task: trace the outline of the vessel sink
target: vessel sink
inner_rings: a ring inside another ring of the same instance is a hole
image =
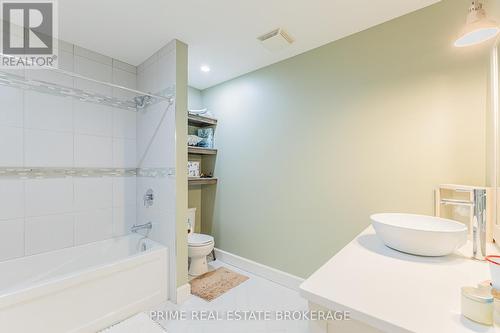
[[[386,246],[399,251],[415,255],[424,256],[444,256],[450,254],[465,243],[467,239],[467,228],[464,224],[452,220],[429,216],[409,214],[389,213],[383,214],[375,214],[370,217],[376,233]]]

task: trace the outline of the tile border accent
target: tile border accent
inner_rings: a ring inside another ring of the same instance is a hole
[[[175,176],[175,168],[74,168],[70,167],[66,168],[50,167],[0,167],[0,179],[14,179],[18,178],[23,179],[65,178],[66,177],[131,177],[135,176],[153,178],[163,178]]]
[[[136,173],[137,177],[159,178],[165,178],[169,176],[175,176],[175,168],[138,168]]]
[[[44,168],[14,167],[0,167],[0,178],[10,178],[33,179],[54,178],[77,177],[121,177],[136,176],[138,170],[134,168],[125,169],[127,168],[52,168],[48,167]]]

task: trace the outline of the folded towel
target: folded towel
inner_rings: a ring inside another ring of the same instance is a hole
[[[196,110],[190,109],[192,110],[188,110],[188,114],[195,115],[197,115],[210,118],[214,118],[214,117],[211,111],[210,111],[206,108],[198,110]]]
[[[197,130],[198,137],[202,138],[202,142],[201,140],[198,144],[198,146],[208,148],[213,148],[214,146],[214,132],[213,128],[202,128]]]
[[[204,139],[195,135],[188,135],[188,146],[196,146]]]

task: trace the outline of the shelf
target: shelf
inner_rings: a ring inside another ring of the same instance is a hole
[[[198,115],[196,115],[188,114],[188,124],[192,126],[205,127],[213,126],[217,125],[217,119],[210,118]]]
[[[216,155],[217,153],[217,149],[212,149],[208,148],[198,147],[189,146],[188,148],[188,152],[189,154],[206,155]]]
[[[106,88],[110,91],[122,91],[121,95],[127,95],[127,98],[120,98],[92,91],[85,90],[73,87],[17,75],[6,72],[0,71],[0,85],[25,90],[29,90],[61,97],[70,97],[80,101],[133,111],[165,101],[172,103],[174,98],[172,93],[173,89],[169,87],[156,95],[128,88],[107,82],[103,82],[82,76],[78,74],[53,68],[47,68],[47,71],[56,73],[62,77],[70,79],[76,82],[86,81],[95,86],[99,85]]]
[[[217,178],[191,178],[191,176],[188,180],[189,185],[212,185],[217,184],[218,180]]]

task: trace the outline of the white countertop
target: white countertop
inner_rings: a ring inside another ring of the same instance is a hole
[[[479,282],[490,279],[489,268],[486,262],[475,261],[456,254],[445,257],[437,257],[433,258],[413,256],[390,249],[383,244],[371,226],[366,229],[303,283],[300,287],[301,295],[311,302],[332,310],[350,310],[352,318],[368,324],[383,331],[392,332],[444,333],[475,332],[489,333],[494,332],[493,328],[475,323],[463,317],[460,312],[461,286],[476,286]]]

